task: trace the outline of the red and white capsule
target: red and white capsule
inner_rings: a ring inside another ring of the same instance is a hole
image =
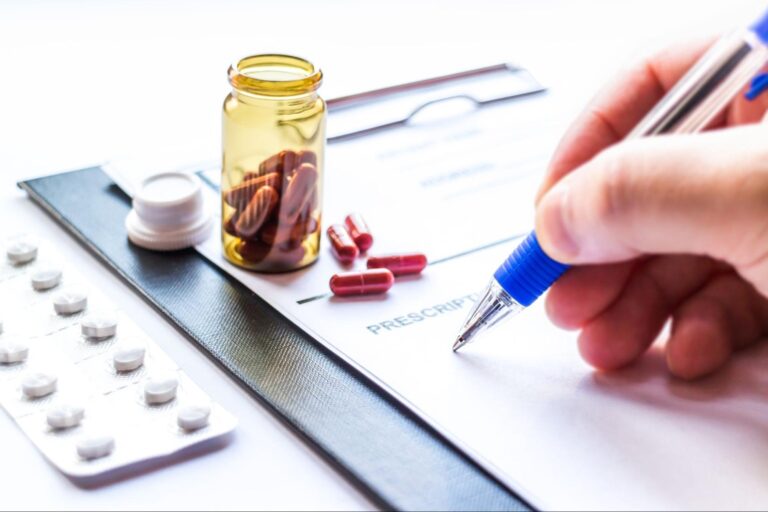
[[[345,225],[351,237],[361,252],[367,251],[373,244],[373,237],[371,232],[361,214],[357,213],[352,213],[345,218]]]
[[[359,253],[358,247],[343,226],[339,224],[332,224],[327,230],[327,234],[331,243],[332,251],[338,260],[344,264],[348,264],[352,263]]]
[[[361,272],[353,272],[334,275],[330,281],[330,288],[333,293],[338,296],[353,296],[385,293],[391,288],[394,283],[394,276],[391,271],[384,269],[374,269]]]
[[[423,253],[406,253],[404,254],[369,257],[366,264],[369,269],[382,268],[388,269],[396,276],[413,274],[417,274],[421,273],[428,263],[427,258]]]

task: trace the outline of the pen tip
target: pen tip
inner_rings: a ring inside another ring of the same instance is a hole
[[[451,349],[455,352],[465,344],[466,344],[466,340],[461,336],[459,336],[454,343]]]

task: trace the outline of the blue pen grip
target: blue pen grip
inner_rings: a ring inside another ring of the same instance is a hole
[[[495,272],[494,277],[501,287],[514,299],[523,306],[527,307],[532,303],[542,294],[570,267],[558,262],[546,255],[539,244],[535,232],[532,231]]]

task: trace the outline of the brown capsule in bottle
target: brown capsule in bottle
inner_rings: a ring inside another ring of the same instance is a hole
[[[345,218],[345,225],[350,235],[362,253],[366,251],[373,245],[373,237],[366,223],[361,214],[357,213],[352,213]]]
[[[305,211],[310,213],[315,210],[318,206],[318,188],[315,186],[305,204]]]
[[[291,231],[291,237],[295,239],[303,239],[305,236],[315,232],[319,226],[317,221],[313,214],[317,204],[317,192],[316,188],[310,199],[306,202],[301,214],[299,216]]]
[[[312,214],[317,209],[318,203],[318,192],[316,186],[305,203],[301,213],[294,223],[295,229],[292,230],[292,237],[296,237],[310,234],[314,232],[319,228],[319,224]]]
[[[305,236],[316,231],[318,227],[318,223],[312,214],[314,207],[310,201],[306,204],[304,209],[293,224],[271,220],[263,226],[259,233],[259,238],[270,245],[284,244],[289,243],[294,245],[302,242]]]
[[[293,243],[292,233],[295,226],[284,225],[280,225],[276,222],[270,222],[263,227],[259,233],[259,239],[270,245],[284,247],[294,247],[301,242]]]
[[[281,209],[281,217],[283,221],[293,224],[301,212],[306,202],[315,191],[315,187],[318,180],[318,174],[316,168],[310,164],[302,164],[298,168],[286,187],[283,195]]]
[[[353,272],[333,275],[330,281],[330,289],[335,295],[342,296],[349,296],[384,293],[387,292],[392,286],[394,282],[394,275],[388,269],[375,269],[362,272]]]
[[[259,166],[259,173],[264,174],[273,172],[286,173],[291,173],[296,165],[296,152],[289,150],[283,150],[276,154],[271,156],[262,162]]]
[[[288,231],[275,220],[271,220],[263,225],[259,232],[258,236],[260,240],[269,245],[275,245],[288,239],[287,233]]]
[[[284,182],[295,174],[295,172],[299,165],[298,156],[296,152],[290,151],[282,151],[281,154],[281,170],[283,174],[283,180]]]
[[[237,251],[244,260],[254,263],[260,262],[265,259],[271,250],[270,246],[259,241],[254,241],[242,240],[237,246]]]
[[[294,225],[291,231],[288,239],[284,244],[288,246],[293,246],[301,244],[305,240],[307,236],[315,232],[318,227],[317,221],[311,216]]]
[[[331,248],[334,255],[341,263],[346,264],[352,263],[359,253],[358,248],[344,227],[339,224],[333,224],[327,230],[327,234],[331,243]]]
[[[404,254],[370,257],[367,261],[367,268],[371,269],[376,268],[385,268],[389,270],[396,276],[402,275],[417,274],[421,273],[423,269],[427,266],[428,261],[425,255],[420,253],[406,253]]]
[[[281,159],[280,152],[269,157],[263,161],[259,164],[258,173],[260,175],[275,172],[281,172]]]
[[[264,174],[259,171],[246,171],[243,175],[243,179],[242,183],[246,181],[255,179],[260,178],[269,174],[278,174],[280,177],[280,182],[282,186],[282,172],[274,171],[271,173]]]
[[[279,173],[270,173],[265,175],[254,178],[247,179],[235,186],[227,190],[224,195],[225,201],[231,206],[240,211],[244,210],[255,195],[261,188],[267,186],[271,187],[279,192],[282,182]]]
[[[300,263],[306,254],[306,249],[301,245],[291,247],[280,247],[274,248],[272,253],[270,255],[270,259],[282,267],[294,267]]]
[[[224,231],[230,235],[234,236],[238,236],[237,232],[235,227],[238,214],[236,212],[229,216],[229,218],[224,222],[223,227]]]
[[[319,224],[317,220],[313,216],[309,216],[309,218],[302,224],[296,226],[297,228],[295,231],[296,236],[306,237],[316,232],[319,228]]]
[[[236,231],[241,237],[248,238],[254,237],[272,212],[278,201],[279,197],[277,192],[272,186],[262,186],[256,193],[246,207],[238,217],[235,227]]]
[[[304,163],[312,164],[317,169],[317,155],[313,151],[307,150],[302,150],[297,153],[296,165],[298,166]]]
[[[270,245],[296,245],[301,243],[305,237],[315,232],[318,227],[318,223],[314,217],[310,216],[304,220],[300,219],[295,225],[280,224],[274,221],[269,222],[263,226],[259,233],[259,239]]]

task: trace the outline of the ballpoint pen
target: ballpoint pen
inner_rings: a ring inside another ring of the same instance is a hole
[[[634,138],[666,133],[693,133],[704,129],[734,98],[744,86],[768,61],[768,11],[749,28],[736,31],[719,40],[680,80],[640,122],[626,137]],[[496,325],[503,319],[511,317],[525,309],[541,295],[568,269],[567,265],[554,260],[544,253],[536,237],[536,232],[531,232],[496,271],[482,296],[468,316],[453,346],[454,352],[477,337],[479,333]]]

